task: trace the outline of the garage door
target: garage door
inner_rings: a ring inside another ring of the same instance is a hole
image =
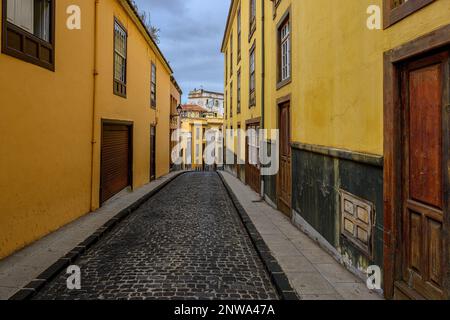
[[[119,192],[127,187],[131,184],[130,171],[131,163],[130,126],[124,125],[116,125],[104,124],[103,126],[101,160],[101,188],[100,192],[101,196],[101,203],[103,203]]]

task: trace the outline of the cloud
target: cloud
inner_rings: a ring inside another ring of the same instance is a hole
[[[230,0],[135,0],[140,9],[150,14],[152,24],[160,28],[160,47],[173,69],[176,77],[185,94],[185,100],[189,91],[200,86],[213,91],[223,91],[223,57],[220,51],[221,44],[230,2]]]

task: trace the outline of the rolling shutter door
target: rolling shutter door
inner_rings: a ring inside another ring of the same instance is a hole
[[[131,181],[130,176],[131,157],[130,156],[130,127],[125,125],[103,125],[102,145],[101,166],[101,202],[103,203],[122,190],[129,186]]]

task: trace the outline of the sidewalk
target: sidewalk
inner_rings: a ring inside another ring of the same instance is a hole
[[[261,235],[286,274],[292,286],[303,300],[378,300],[382,299],[378,294],[369,291],[364,283],[352,274],[307,236],[293,225],[282,213],[274,209],[265,202],[260,202],[260,196],[239,180],[227,172],[221,171],[220,173],[225,179],[250,217]]]
[[[125,209],[162,184],[176,176],[180,172],[173,172],[144,186],[136,191],[132,192],[125,190],[120,193],[111,199],[99,209],[80,218],[43,238],[30,245],[16,253],[0,261],[0,300],[6,300],[33,280],[50,266],[95,232],[113,217]]]

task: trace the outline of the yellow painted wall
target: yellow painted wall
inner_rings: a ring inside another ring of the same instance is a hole
[[[292,141],[340,148],[382,155],[383,151],[383,52],[430,32],[450,22],[450,0],[439,0],[385,30],[370,31],[366,26],[368,6],[374,4],[382,7],[382,0],[341,1],[327,0],[312,0],[296,1],[282,0],[275,21],[267,17],[266,40],[266,73],[268,84],[266,88],[266,128],[276,128],[276,99],[288,93],[292,93]],[[292,84],[279,91],[275,90],[276,80],[276,24],[290,4],[292,11]],[[268,4],[268,9],[271,14],[272,5]]]
[[[304,0],[300,1],[282,0],[274,14],[272,1],[264,1],[265,9],[265,127],[269,129],[278,127],[277,121],[278,114],[277,99],[291,94],[291,119],[292,141],[338,148],[381,155],[383,154],[383,52],[430,32],[450,22],[450,0],[438,0],[396,24],[385,30],[370,30],[365,26],[369,16],[366,11],[370,5],[377,5],[383,9],[383,0],[349,0],[345,1],[325,0]],[[227,107],[230,100],[230,81],[233,81],[233,109],[236,113],[237,28],[236,15],[237,7],[241,5],[242,19],[242,60],[240,64],[242,71],[242,114],[226,120],[226,126],[236,128],[239,121],[245,127],[245,120],[260,116],[261,64],[261,11],[262,1],[257,1],[257,30],[255,34],[257,46],[257,108],[251,113],[248,109],[248,51],[252,42],[248,43],[249,7],[249,0],[241,0],[242,4],[235,0],[231,12],[229,29],[226,33],[222,53],[228,52],[228,68],[227,72],[229,77],[229,43],[231,31],[233,35],[234,76],[225,80]],[[287,9],[291,9],[292,83],[277,91],[277,26]]]
[[[133,22],[131,16],[120,3],[126,3],[121,0],[100,0],[98,6],[98,44],[94,47],[95,1],[78,0],[82,13],[82,30],[70,31],[66,28],[66,7],[74,3],[67,0],[58,0],[56,7],[56,71],[52,72],[0,53],[0,102],[2,113],[0,129],[0,245],[0,259],[85,214],[99,207],[100,157],[101,143],[101,119],[133,121],[133,188],[138,188],[149,182],[150,158],[150,124],[157,124],[157,177],[169,172],[169,126],[171,71]],[[127,99],[113,95],[113,26],[115,16],[128,30]],[[157,110],[150,109],[150,60],[157,64]],[[94,51],[97,47],[97,73],[94,98]],[[95,127],[92,137],[93,114]],[[92,154],[92,141],[94,141],[94,153]],[[91,159],[94,165],[91,172]]]
[[[70,31],[64,27],[66,18],[65,9],[74,1],[58,0],[56,15],[56,72],[51,71],[0,53],[0,107],[1,111],[0,130],[0,259],[5,256],[89,211],[90,207],[92,99],[93,95],[93,47],[94,1],[83,0],[79,2],[83,9],[82,30]]]
[[[239,122],[241,124],[241,128],[245,129],[246,124],[246,120],[257,118],[261,116],[261,101],[262,79],[261,75],[262,69],[262,47],[261,43],[262,35],[262,5],[261,1],[257,1],[256,16],[256,30],[249,41],[249,21],[250,7],[249,0],[241,0],[234,3],[230,25],[230,32],[226,35],[224,45],[221,51],[225,54],[228,51],[228,61],[227,65],[228,69],[225,73],[228,79],[225,79],[225,89],[227,94],[226,101],[226,116],[225,124],[228,128],[232,127],[237,128]],[[255,71],[256,77],[256,106],[249,108],[249,62],[250,50],[254,43],[256,43],[256,67]],[[237,23],[237,11],[239,7],[241,10],[241,59],[238,63],[238,56],[237,52],[238,48]],[[237,115],[237,75],[239,68],[241,71],[241,113]],[[231,34],[233,35],[233,75],[230,77],[230,54],[231,48],[230,44]],[[233,102],[233,117],[230,119],[230,83],[233,82]]]
[[[99,197],[101,136],[101,120],[133,121],[133,189],[138,188],[149,182],[150,162],[150,126],[157,124],[156,169],[157,178],[169,172],[169,147],[168,143],[169,129],[170,97],[171,84],[169,72],[151,49],[146,40],[130,16],[119,2],[114,0],[100,0],[99,10],[98,31],[100,35],[98,45],[98,63],[96,115],[96,145],[94,158],[96,165],[94,178],[93,209],[98,208]],[[126,29],[128,34],[127,93],[126,99],[113,94],[113,32],[114,16]],[[150,78],[151,62],[156,63],[157,75],[157,110],[150,108]]]

